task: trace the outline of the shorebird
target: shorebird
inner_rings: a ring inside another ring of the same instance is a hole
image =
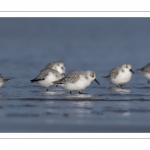
[[[81,95],[82,93],[80,92],[86,88],[86,87],[90,85],[93,80],[99,84],[100,84],[96,79],[96,74],[92,71],[88,70],[90,71],[78,71],[72,72],[67,75],[63,78],[59,80],[54,82],[54,84],[55,84],[59,85],[57,84],[63,85],[64,88],[70,91],[70,93],[71,95],[72,91],[78,91]]]

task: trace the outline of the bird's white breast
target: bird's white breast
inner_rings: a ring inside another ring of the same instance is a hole
[[[4,82],[0,82],[0,86],[1,88],[4,84]]]
[[[112,83],[117,85],[121,84],[125,84],[126,83],[131,79],[132,75],[132,73],[130,71],[126,70],[122,71],[124,72],[120,71],[119,74],[115,77],[117,78],[112,78],[111,81]]]
[[[79,91],[83,90],[88,86],[90,85],[91,81],[90,80],[85,78],[84,76],[80,75],[78,80],[74,83],[66,82],[64,85],[64,86],[67,90],[74,91]]]
[[[146,78],[150,80],[150,73],[145,72],[143,73]]]
[[[58,80],[58,79],[54,74],[50,72],[45,78],[44,80],[38,81],[38,83],[42,86],[47,88],[52,85],[54,85],[54,83],[53,82]]]

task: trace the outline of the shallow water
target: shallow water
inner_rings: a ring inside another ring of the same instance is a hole
[[[6,78],[12,78],[0,90],[0,132],[150,132],[150,87],[147,83],[147,80],[135,69],[142,67],[150,62],[149,55],[150,57],[150,28],[150,18],[0,18],[0,44],[1,48],[0,63],[0,73]],[[96,72],[97,78],[101,86],[94,82],[90,86],[85,89],[81,95],[75,92],[71,95],[66,90],[61,87],[50,87],[48,92],[36,83],[30,83],[30,80],[37,76],[40,70],[44,68],[47,63],[58,60],[62,60],[65,64],[68,73],[75,70],[92,70]],[[101,77],[108,74],[113,67],[122,65],[125,61],[132,64],[132,68],[135,73],[130,82],[123,86],[123,88],[117,88],[106,80]]]

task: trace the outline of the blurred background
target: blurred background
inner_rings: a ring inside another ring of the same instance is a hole
[[[6,75],[15,77],[23,75],[27,76],[30,78],[37,74],[37,71],[43,68],[48,63],[53,61],[60,60],[64,61],[68,73],[69,72],[75,70],[88,70],[90,69],[96,72],[98,76],[104,75],[110,71],[113,67],[118,66],[125,62],[128,62],[132,64],[134,70],[145,65],[149,62],[150,36],[150,18],[0,18],[0,47],[1,51],[0,60],[0,72]]]

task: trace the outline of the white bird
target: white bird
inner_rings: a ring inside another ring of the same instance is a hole
[[[6,81],[11,80],[9,79],[4,79],[0,73],[0,87],[2,87]]]
[[[96,74],[92,71],[77,71],[73,72],[67,75],[63,78],[59,80],[54,82],[56,84],[60,84],[60,85],[62,84],[64,88],[70,91],[70,95],[72,92],[73,91],[78,91],[81,95],[81,91],[85,89],[86,87],[90,85],[93,80],[97,82],[99,84],[100,84],[96,79]]]
[[[148,80],[148,84],[150,84],[150,63],[145,66],[139,69],[136,70],[140,71],[142,74],[143,72],[143,74]]]
[[[113,68],[110,72],[111,73],[107,76],[102,76],[105,78],[109,80],[111,80],[109,81],[116,85],[122,87],[122,85],[130,81],[131,77],[132,77],[132,73],[134,73],[131,68],[132,68],[131,64],[127,63],[123,64],[122,66]]]
[[[48,90],[48,88],[53,85],[55,84],[53,82],[58,80],[64,77],[64,74],[61,74],[57,71],[53,69],[45,69],[41,71],[37,77],[29,81],[34,82],[36,82],[42,86],[46,88],[47,88],[47,92]]]
[[[56,62],[52,62],[46,65],[45,69],[52,69],[56,70],[61,74],[65,74],[66,70],[64,63],[61,61],[54,61]]]

